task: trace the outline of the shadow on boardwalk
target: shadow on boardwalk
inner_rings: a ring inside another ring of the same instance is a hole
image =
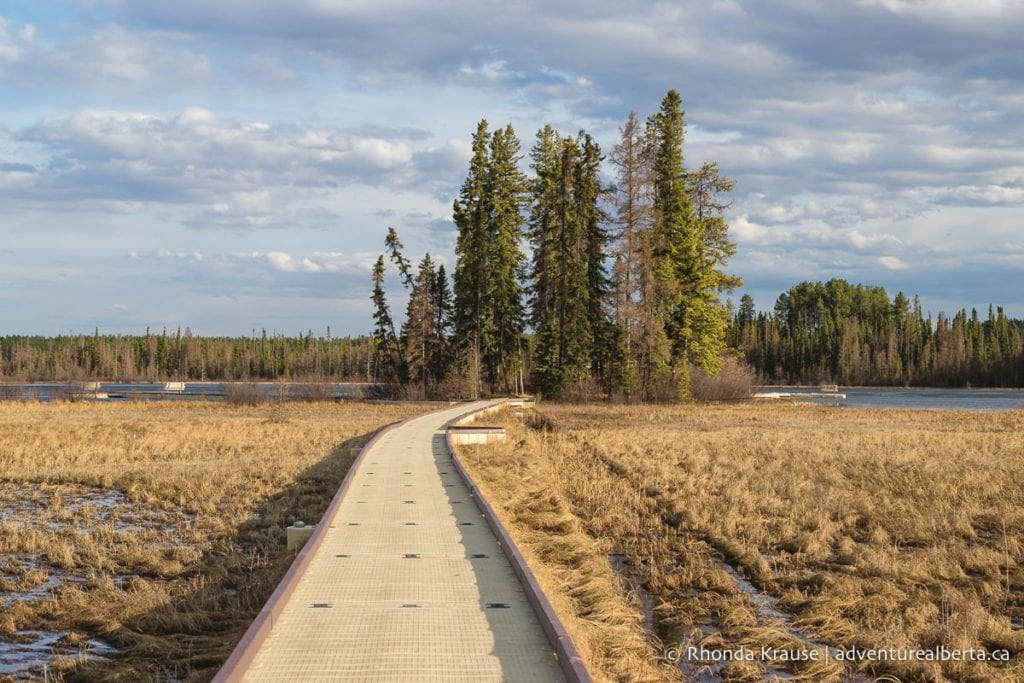
[[[470,561],[477,590],[477,608],[486,620],[488,629],[494,636],[490,655],[497,660],[501,681],[538,680],[565,681],[556,660],[524,589],[469,489],[457,472],[442,430],[432,437],[432,453],[434,464],[444,485],[447,501],[451,506],[464,558]],[[522,638],[528,630],[542,636],[531,640]]]

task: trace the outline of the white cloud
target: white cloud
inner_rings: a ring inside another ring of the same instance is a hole
[[[880,6],[896,14],[907,15],[920,18],[957,21],[986,22],[1004,20],[1021,17],[1021,12],[1024,7],[1018,0],[971,0],[967,2],[960,0],[858,0],[859,4],[867,6]]]
[[[764,229],[760,226],[751,222],[746,215],[741,215],[732,220],[732,234],[742,240],[747,241],[754,241],[764,233]]]
[[[207,108],[189,107],[171,118],[136,112],[86,110],[67,117],[47,120],[18,134],[21,141],[41,144],[52,150],[53,161],[34,178],[40,191],[48,187],[64,189],[61,195],[99,197],[173,202],[204,201],[211,216],[244,214],[255,227],[283,195],[274,189],[296,186],[319,187],[355,183],[376,184],[414,172],[413,151],[407,143],[357,136],[330,130],[316,130],[223,118]]]
[[[304,256],[293,255],[280,251],[272,251],[267,253],[253,252],[248,257],[256,260],[265,259],[272,269],[278,271],[286,273],[339,273],[361,275],[366,275],[370,274],[377,255],[364,252],[345,253],[341,252],[317,252]]]
[[[739,141],[744,137],[742,132],[738,130],[723,130],[719,131],[709,130],[699,126],[690,124],[687,130],[687,141],[692,144],[707,143],[726,143]]]
[[[165,249],[159,249],[155,255],[161,259],[169,259],[181,261],[187,261],[200,262],[204,260],[203,254],[196,252],[173,251]],[[143,258],[143,256],[134,251],[130,256],[135,259]]]
[[[7,18],[0,16],[0,64],[7,63],[14,63],[22,61],[24,54],[34,46],[36,35],[36,29],[33,25],[27,24],[15,29]]]
[[[35,27],[27,26],[18,31],[16,43],[9,40],[4,25],[0,22],[0,61],[18,62],[18,69],[10,72],[19,80],[42,86],[57,82],[88,88],[122,88],[151,90],[183,89],[196,90],[213,83],[217,78],[207,55],[189,49],[179,34],[159,31],[136,31],[117,26],[106,26],[59,43],[37,43]]]
[[[509,69],[506,61],[496,60],[481,63],[477,65],[463,64],[457,70],[458,77],[471,82],[481,82],[494,84],[522,78],[524,76]]]
[[[346,160],[365,165],[377,170],[386,171],[401,169],[408,166],[412,160],[412,151],[407,144],[369,138],[371,139],[357,139],[353,141],[349,149],[333,150],[328,153],[332,160]]]
[[[286,272],[321,272],[323,267],[308,258],[297,259],[283,252],[275,252],[266,253],[267,260],[274,269]]]
[[[877,258],[880,265],[889,270],[904,270],[909,268],[910,266],[900,258],[892,256],[885,256]]]
[[[851,244],[855,247],[862,250],[873,250],[881,247],[885,247],[889,248],[902,246],[902,241],[893,235],[885,234],[865,234],[858,230],[854,230],[848,233],[848,238]]]

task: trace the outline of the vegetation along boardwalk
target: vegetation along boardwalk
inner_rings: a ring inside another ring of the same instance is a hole
[[[446,442],[446,427],[459,418],[493,404],[484,402],[453,407],[408,420],[383,431],[363,450],[310,541],[215,680],[221,681],[404,680],[589,680],[571,644],[543,596],[500,527],[493,528],[476,501],[474,491],[462,478]]]

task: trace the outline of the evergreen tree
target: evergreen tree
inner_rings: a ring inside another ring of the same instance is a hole
[[[753,324],[755,317],[755,305],[752,296],[745,292],[741,297],[740,302],[740,306],[737,312],[737,319],[740,325],[745,328]]]
[[[518,169],[520,143],[510,125],[494,132],[491,139],[486,188],[488,214],[485,226],[485,243],[483,253],[483,271],[485,299],[482,303],[482,319],[480,329],[480,340],[484,369],[491,391],[512,392],[518,388],[522,367],[522,338],[525,328],[525,313],[523,303],[523,286],[526,259],[521,247],[525,220],[522,214],[527,186],[526,176]]]
[[[581,131],[578,137],[580,156],[576,166],[575,201],[585,246],[587,319],[592,334],[591,367],[592,376],[600,382],[609,395],[625,383],[625,366],[624,332],[611,316],[612,284],[605,265],[610,250],[611,236],[607,226],[609,218],[601,208],[601,200],[607,193],[600,180],[600,167],[604,158],[598,145],[588,133]]]
[[[607,312],[609,282],[604,266],[608,235],[603,225],[605,217],[599,206],[602,190],[598,175],[602,158],[598,147],[583,130],[576,139],[559,136],[549,125],[539,132],[531,156],[536,174],[531,201],[531,240],[533,244],[532,297],[532,320],[536,334],[534,377],[537,388],[547,395],[569,394],[583,396],[591,392],[590,379],[597,378],[607,381],[613,367],[620,369],[622,359],[607,347],[620,341],[614,334]]]
[[[431,364],[435,386],[440,386],[448,375],[452,365],[451,341],[450,336],[453,317],[453,304],[452,295],[444,265],[440,264],[437,269],[433,282],[432,300],[435,315],[433,333],[437,343]]]
[[[554,290],[559,280],[560,267],[559,258],[561,224],[565,217],[560,208],[561,187],[564,179],[561,170],[561,136],[548,124],[538,132],[536,142],[530,154],[535,175],[532,187],[529,234],[533,249],[531,276],[530,320],[535,333],[533,380],[535,387],[545,395],[553,395],[560,389],[562,372],[560,353],[561,335],[557,303],[560,294]]]
[[[689,365],[695,365],[709,374],[717,374],[725,346],[727,312],[718,297],[720,290],[734,284],[716,268],[721,259],[714,248],[729,250],[724,235],[724,223],[711,210],[704,218],[698,213],[684,164],[683,149],[685,127],[680,95],[671,89],[663,100],[659,113],[652,117],[649,124],[656,146],[654,161],[655,217],[654,233],[657,310],[665,319],[667,333],[673,345],[673,373],[680,397],[688,398],[690,391]]]
[[[484,323],[487,277],[488,229],[491,206],[488,183],[490,164],[488,154],[489,133],[486,120],[481,120],[472,141],[472,156],[468,175],[453,206],[453,219],[458,231],[456,250],[457,261],[454,276],[454,321],[456,349],[470,385],[470,395],[474,398],[480,397],[482,350],[481,345]]]
[[[760,314],[754,319],[753,328],[744,332],[747,318],[738,313],[732,323],[731,339],[739,338],[747,359],[766,380],[775,382],[901,385],[962,386],[967,385],[1014,386],[1024,382],[1014,359],[1024,358],[1022,334],[1024,322],[1007,320],[998,307],[985,323],[973,312],[959,311],[951,318],[941,311],[936,320],[924,313],[918,296],[910,300],[901,291],[890,301],[884,289],[834,279],[824,283],[803,282],[779,296],[773,315]]]
[[[579,165],[580,149],[576,140],[567,137],[562,140],[559,157],[558,220],[555,225],[556,230],[557,262],[556,280],[553,284],[558,332],[558,360],[560,367],[562,388],[571,388],[575,395],[584,381],[590,376],[591,371],[594,330],[589,319],[589,303],[586,230],[583,220],[587,208],[579,189],[580,171]]]
[[[419,265],[417,274],[413,282],[407,309],[406,320],[402,328],[402,344],[404,351],[404,362],[410,380],[419,382],[421,395],[425,397],[433,395],[436,388],[433,371],[436,366],[436,359],[442,339],[437,336],[437,322],[438,316],[436,295],[437,287],[435,281],[437,277],[431,257],[427,253]]]
[[[401,242],[394,228],[389,226],[387,230],[385,241],[385,246],[389,250],[391,258],[398,268],[403,284],[407,289],[413,286],[413,278],[411,264],[402,253],[404,246]]]
[[[375,377],[387,382],[404,380],[404,375],[398,341],[396,337],[393,323],[383,286],[383,281],[385,269],[383,254],[377,260],[373,269],[373,291],[371,296],[374,306],[374,335]]]
[[[721,175],[717,162],[703,163],[701,169],[687,174],[687,186],[694,209],[698,232],[703,247],[704,269],[710,273],[713,281],[713,287],[718,291],[730,291],[743,285],[741,278],[724,273],[721,269],[736,252],[736,244],[728,239],[728,226],[723,213],[732,203],[724,201],[721,197],[735,188],[735,181]]]

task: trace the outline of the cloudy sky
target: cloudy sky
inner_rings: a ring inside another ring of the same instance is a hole
[[[762,309],[798,280],[838,277],[918,294],[932,311],[995,303],[1024,318],[1024,0],[834,0],[827,2],[717,0],[655,3],[629,1],[243,0],[6,0],[0,6],[0,333],[127,332],[182,325],[207,334],[246,334],[252,329],[360,333],[370,330],[369,271],[388,225],[394,225],[414,258],[428,251],[452,264],[451,201],[466,171],[469,136],[481,116],[496,124],[512,123],[527,146],[545,121],[568,133],[585,126],[609,150],[627,112],[652,113],[669,87],[681,91],[687,112],[689,165],[715,159],[738,184],[729,218],[740,251],[731,264]]]

